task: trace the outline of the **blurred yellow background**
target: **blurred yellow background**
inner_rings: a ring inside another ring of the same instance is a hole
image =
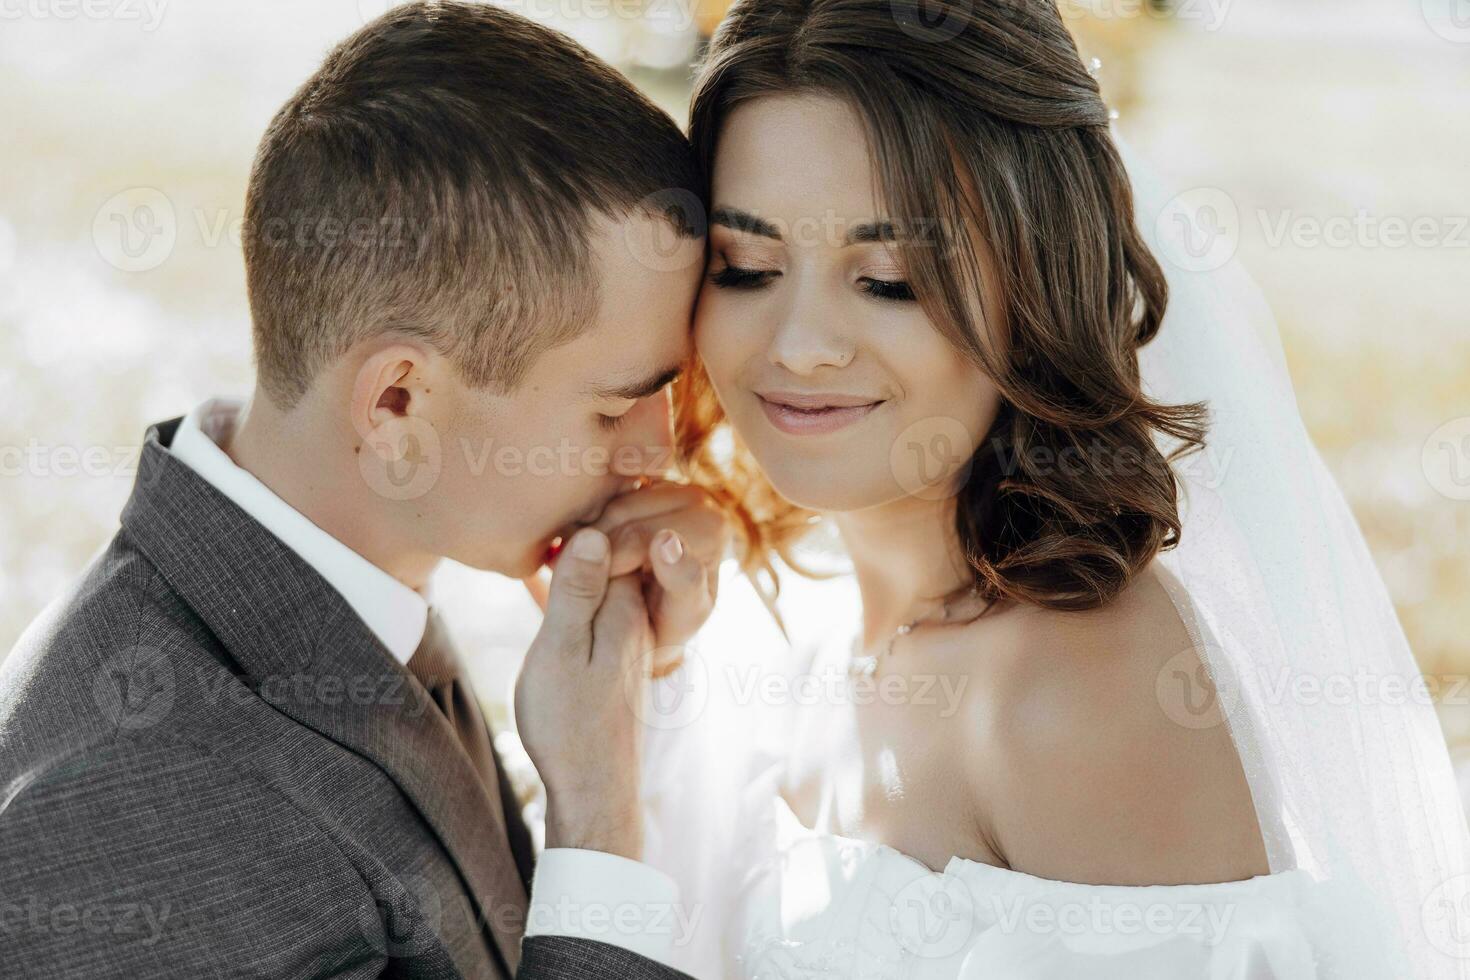
[[[1065,0],[1062,9],[1085,57],[1101,60],[1098,76],[1124,135],[1182,187],[1219,188],[1240,212],[1239,253],[1276,309],[1304,417],[1363,526],[1422,668],[1440,679],[1441,717],[1459,760],[1470,758],[1470,450],[1470,5],[1464,0],[1178,0],[1166,9],[1145,0]],[[0,44],[4,142],[0,163],[0,651],[8,650],[27,622],[72,578],[115,530],[144,428],[215,394],[245,395],[250,383],[248,323],[239,240],[245,180],[257,140],[271,115],[334,42],[389,6],[386,0],[204,2],[28,0],[4,5]],[[506,5],[566,31],[624,70],[683,123],[692,61],[723,4],[685,0],[527,0]],[[516,585],[452,566],[435,583],[464,643],[500,651],[475,665],[482,693],[499,705],[535,620]]]

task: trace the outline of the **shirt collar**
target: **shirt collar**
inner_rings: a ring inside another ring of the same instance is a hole
[[[170,447],[171,452],[299,555],[339,593],[400,664],[406,664],[423,639],[429,603],[425,595],[407,586],[310,521],[250,473],[237,465],[218,445],[227,439],[242,409],[241,401],[214,398],[199,405],[181,421]]]

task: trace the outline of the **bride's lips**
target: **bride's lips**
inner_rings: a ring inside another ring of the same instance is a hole
[[[802,393],[770,391],[755,393],[768,420],[780,431],[795,435],[828,433],[840,430],[859,421],[883,403],[883,399],[834,393]]]

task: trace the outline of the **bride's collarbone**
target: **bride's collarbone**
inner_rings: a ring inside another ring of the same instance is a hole
[[[1098,884],[1175,884],[1231,881],[1266,873],[1268,867],[1248,784],[1227,728],[1218,715],[1185,715],[1167,700],[1168,676],[1197,672],[1199,659],[1166,593],[1151,576],[1110,607],[1078,613],[1029,609],[1003,623],[963,628],[972,647],[956,646],[954,636],[908,648],[906,684],[890,682],[890,696],[848,708],[847,724],[820,726],[826,737],[822,755],[795,769],[809,778],[854,773],[838,795],[850,802],[835,815],[838,834],[891,846],[933,867],[953,856],[1053,879]],[[949,684],[931,683],[930,694],[959,693],[943,704],[918,703],[919,678],[948,676]],[[805,823],[815,812],[803,792],[789,797]]]
[[[984,824],[983,811],[971,794],[972,781],[964,757],[972,733],[993,710],[990,700],[1002,687],[995,676],[1002,653],[997,644],[976,643],[987,631],[971,623],[962,639],[953,631],[942,637],[908,637],[917,641],[891,656],[873,676],[853,680],[841,697],[825,705],[823,715],[811,714],[806,736],[794,749],[783,796],[798,820],[809,829],[818,826],[824,790],[832,794],[824,829],[839,837],[887,846],[938,871],[954,856],[1006,868],[1007,864]]]

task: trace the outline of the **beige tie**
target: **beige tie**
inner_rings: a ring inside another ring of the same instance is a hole
[[[490,798],[499,801],[505,816],[508,844],[528,893],[534,865],[533,846],[517,800],[494,748],[490,730],[475,696],[463,674],[449,634],[436,610],[431,608],[428,614],[424,636],[406,666],[431,695],[464,749]]]

